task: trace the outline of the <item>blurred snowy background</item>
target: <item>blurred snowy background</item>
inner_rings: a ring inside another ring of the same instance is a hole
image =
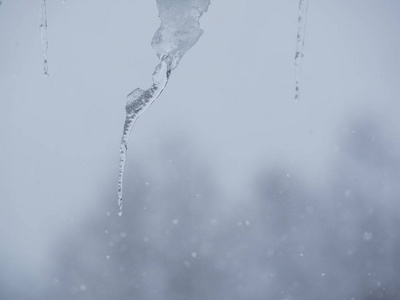
[[[389,300],[400,299],[400,124],[398,117],[400,110],[400,2],[396,0],[310,1],[301,80],[300,102],[294,102],[294,57],[297,29],[298,1],[241,1],[215,0],[200,21],[205,34],[182,60],[161,97],[138,121],[131,137],[125,181],[124,216],[117,217],[117,184],[119,145],[125,113],[126,95],[136,87],[148,88],[157,58],[149,43],[159,23],[155,1],[144,0],[94,1],[47,1],[49,79],[43,76],[39,18],[39,1],[4,0],[0,8],[0,97],[1,101],[0,200],[0,299],[320,299]]]

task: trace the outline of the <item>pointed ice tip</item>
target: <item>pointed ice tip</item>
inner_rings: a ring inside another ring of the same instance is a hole
[[[118,216],[122,216],[122,211],[119,211],[118,214]]]

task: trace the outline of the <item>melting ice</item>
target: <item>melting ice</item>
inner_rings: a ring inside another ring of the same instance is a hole
[[[300,83],[301,63],[303,56],[303,50],[304,46],[307,17],[308,0],[300,0],[299,3],[298,29],[297,36],[297,40],[295,58],[295,100],[298,100],[299,96]]]
[[[146,91],[138,88],[131,92],[127,97],[126,112],[126,116],[120,148],[119,176],[118,185],[118,195],[119,215],[122,215],[122,208],[123,178],[130,133],[136,120],[160,95],[167,84],[172,70],[176,68],[184,54],[195,44],[203,33],[200,27],[199,21],[201,17],[207,10],[210,4],[210,0],[157,0],[157,6],[161,23],[152,40],[152,46],[155,50],[160,62],[156,67],[153,76],[153,84]]]

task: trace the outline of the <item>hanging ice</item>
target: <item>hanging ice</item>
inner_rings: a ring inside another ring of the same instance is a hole
[[[40,13],[40,30],[42,46],[43,60],[44,75],[47,77],[49,76],[48,70],[47,53],[48,48],[47,31],[47,13],[46,0],[41,0]]]
[[[305,34],[307,22],[307,16],[308,0],[300,0],[299,3],[298,29],[297,38],[296,50],[295,57],[295,100],[298,100],[299,96],[300,83],[301,67],[301,63],[303,56],[303,51],[305,38]]]
[[[124,170],[130,133],[135,122],[140,115],[160,96],[168,81],[171,71],[176,68],[184,54],[198,41],[203,32],[200,28],[199,20],[204,12],[206,12],[210,4],[210,0],[156,0],[161,23],[152,40],[152,47],[155,49],[160,61],[153,74],[153,84],[149,89],[145,90],[137,88],[127,96],[126,112],[126,116],[120,148],[119,176],[118,185],[118,195],[119,215],[122,215],[122,204],[123,180]]]

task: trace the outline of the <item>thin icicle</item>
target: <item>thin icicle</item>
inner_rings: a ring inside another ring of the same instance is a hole
[[[297,41],[295,57],[295,98],[296,102],[299,99],[300,85],[301,65],[304,54],[303,52],[304,46],[306,28],[307,22],[307,18],[308,0],[300,0],[299,3],[298,29],[297,37]]]
[[[127,96],[126,112],[126,116],[120,148],[119,176],[118,185],[118,195],[119,215],[122,216],[122,206],[123,178],[128,146],[129,138],[132,129],[135,122],[138,118],[160,95],[166,86],[168,81],[171,70],[171,61],[168,56],[167,58],[163,58],[156,68],[153,74],[153,84],[149,89],[145,90],[138,88],[136,89]]]
[[[41,0],[40,13],[40,30],[42,46],[43,60],[44,75],[47,77],[49,76],[48,69],[47,53],[48,49],[47,28],[47,13],[46,0]]]
[[[120,147],[119,176],[118,183],[118,195],[119,215],[122,215],[123,178],[127,154],[128,143],[130,134],[135,122],[138,118],[160,95],[166,86],[168,82],[171,71],[176,68],[184,54],[195,44],[203,33],[200,27],[199,19],[205,11],[206,12],[210,4],[210,0],[187,0],[183,1],[169,0],[156,0],[161,24],[154,36],[152,42],[152,47],[155,49],[160,61],[153,74],[153,84],[149,89],[145,90],[137,88],[127,96],[126,115]]]

